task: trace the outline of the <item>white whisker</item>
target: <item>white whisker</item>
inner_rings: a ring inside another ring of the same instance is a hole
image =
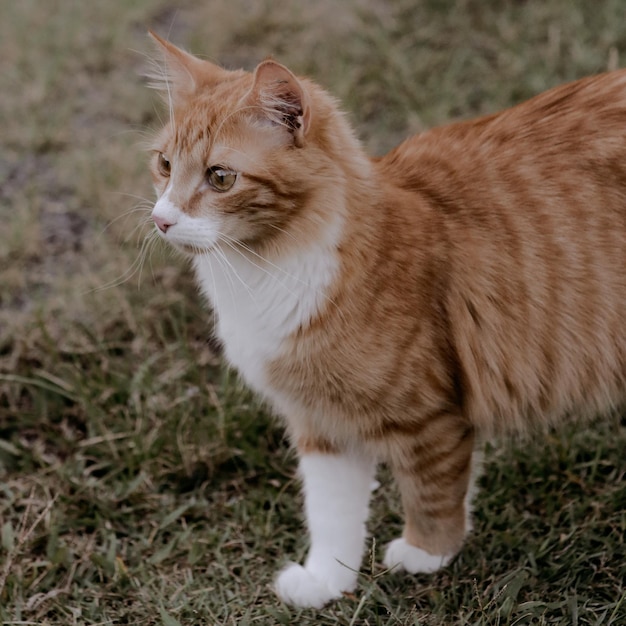
[[[98,236],[103,236],[111,226],[119,220],[128,217],[133,214],[138,212],[145,213],[150,213],[152,209],[152,205],[140,204],[122,213],[109,221],[101,230],[98,234]],[[124,241],[128,241],[132,236],[136,229],[145,225],[149,224],[149,215],[145,220],[141,220],[136,224],[131,232],[125,236]]]
[[[286,285],[284,281],[265,268],[256,263],[245,255],[243,251],[239,249],[234,241],[223,236],[222,241],[241,256],[254,267],[260,270],[279,284],[291,294],[297,297],[296,293]],[[270,263],[272,265],[277,269],[281,270],[289,278],[289,274],[277,266]],[[253,253],[259,258],[265,262],[268,262],[260,255]],[[253,252],[249,248],[242,246],[246,251]],[[304,281],[299,281],[305,284]]]
[[[130,232],[125,235],[123,240],[124,244],[130,241],[137,235],[137,241],[139,241],[141,232],[146,227],[148,230],[146,234],[149,234],[152,229],[153,232],[154,228],[151,222],[147,217],[145,220],[141,220],[137,222]]]
[[[301,242],[291,233],[284,229],[280,227],[273,224],[266,224],[266,226],[268,226],[284,234],[293,240],[296,244],[300,245]]]
[[[242,251],[237,248],[240,248],[253,255],[271,267],[281,272],[285,277],[295,281],[307,287],[311,287],[310,283],[288,272],[283,268],[273,263],[255,251],[245,244],[222,235],[222,240],[242,256],[246,258]],[[283,286],[286,287],[279,279],[266,269],[254,263],[251,259],[247,258],[250,263],[276,280]],[[335,302],[321,290],[314,288],[315,292],[330,303],[336,306]]]
[[[217,315],[216,311],[220,310],[219,309],[219,302],[217,285],[213,268],[210,257],[207,264],[210,272],[213,285],[213,299],[214,301],[210,303],[214,310],[214,317],[218,316]],[[234,294],[230,294],[233,296],[233,305],[234,303]],[[216,260],[219,264],[219,260]]]
[[[153,200],[139,195],[133,194],[127,192],[117,191],[108,192],[113,195],[126,197],[141,201],[147,204],[152,204]]]
[[[216,246],[216,248],[214,251],[215,255],[215,259],[228,281],[231,300],[234,309],[236,306],[236,298],[235,287],[233,279],[229,272],[230,266],[226,261],[224,257],[223,251]]]
[[[155,230],[145,236],[143,240],[138,254],[134,261],[125,271],[122,275],[103,285],[89,290],[85,293],[89,294],[106,290],[112,288],[118,287],[132,278],[139,272],[140,274],[144,263],[146,255],[149,249],[154,247],[155,243],[159,238]]]
[[[217,297],[217,285],[211,262],[213,260],[216,262],[222,275],[227,279],[232,308],[234,311],[236,308],[236,304],[237,300],[234,282],[230,272],[230,267],[223,255],[217,250],[215,249],[211,251],[212,255],[209,259],[209,266],[216,290],[215,295]],[[219,311],[219,307],[216,300],[215,306]]]
[[[145,265],[146,259],[148,260],[153,278],[155,281],[154,273],[152,269],[152,265],[151,261],[152,255],[154,251],[155,244],[159,239],[158,235],[155,230],[151,235],[148,235],[148,242],[144,253],[142,256],[142,261],[140,264],[137,281],[139,290],[141,285],[141,281],[143,273],[143,269]]]
[[[246,291],[256,306],[257,302],[252,289],[243,279],[236,270],[232,263],[228,259],[223,250],[217,245],[213,248],[221,258],[226,266],[239,281]]]

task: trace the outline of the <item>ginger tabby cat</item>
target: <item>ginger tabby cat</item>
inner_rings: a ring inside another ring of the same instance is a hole
[[[411,138],[381,158],[368,158],[334,99],[312,81],[298,77],[272,59],[262,62],[253,73],[225,70],[192,56],[155,36],[165,59],[160,88],[165,91],[171,117],[154,142],[153,175],[158,197],[152,215],[161,238],[190,257],[201,289],[213,306],[226,358],[283,419],[298,456],[311,546],[304,566],[290,563],[276,578],[276,592],[288,604],[319,607],[355,587],[364,548],[371,487],[378,462],[390,465],[401,493],[405,516],[404,534],[387,546],[385,565],[411,572],[431,572],[447,564],[460,549],[469,528],[472,458],[480,437],[552,423],[562,417],[608,412],[625,403],[626,375],[626,70],[608,73],[560,86],[502,113],[434,129]]]

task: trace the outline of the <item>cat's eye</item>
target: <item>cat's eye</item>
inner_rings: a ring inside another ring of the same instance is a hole
[[[158,163],[157,161],[158,169],[160,174],[165,177],[169,177],[171,172],[171,164],[169,160],[165,156],[163,153],[159,153],[158,156]]]
[[[228,191],[234,184],[237,177],[237,173],[220,166],[213,166],[207,170],[206,177],[209,184],[217,191]]]

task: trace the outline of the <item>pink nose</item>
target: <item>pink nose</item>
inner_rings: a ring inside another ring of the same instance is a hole
[[[173,224],[173,223],[168,221],[164,218],[157,215],[152,215],[153,219],[155,223],[161,232],[165,233]]]

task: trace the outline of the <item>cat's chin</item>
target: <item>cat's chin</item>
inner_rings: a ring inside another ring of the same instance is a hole
[[[210,252],[210,248],[188,245],[190,244],[174,243],[176,244],[171,244],[175,249],[184,254],[188,256],[197,256],[209,253]]]

